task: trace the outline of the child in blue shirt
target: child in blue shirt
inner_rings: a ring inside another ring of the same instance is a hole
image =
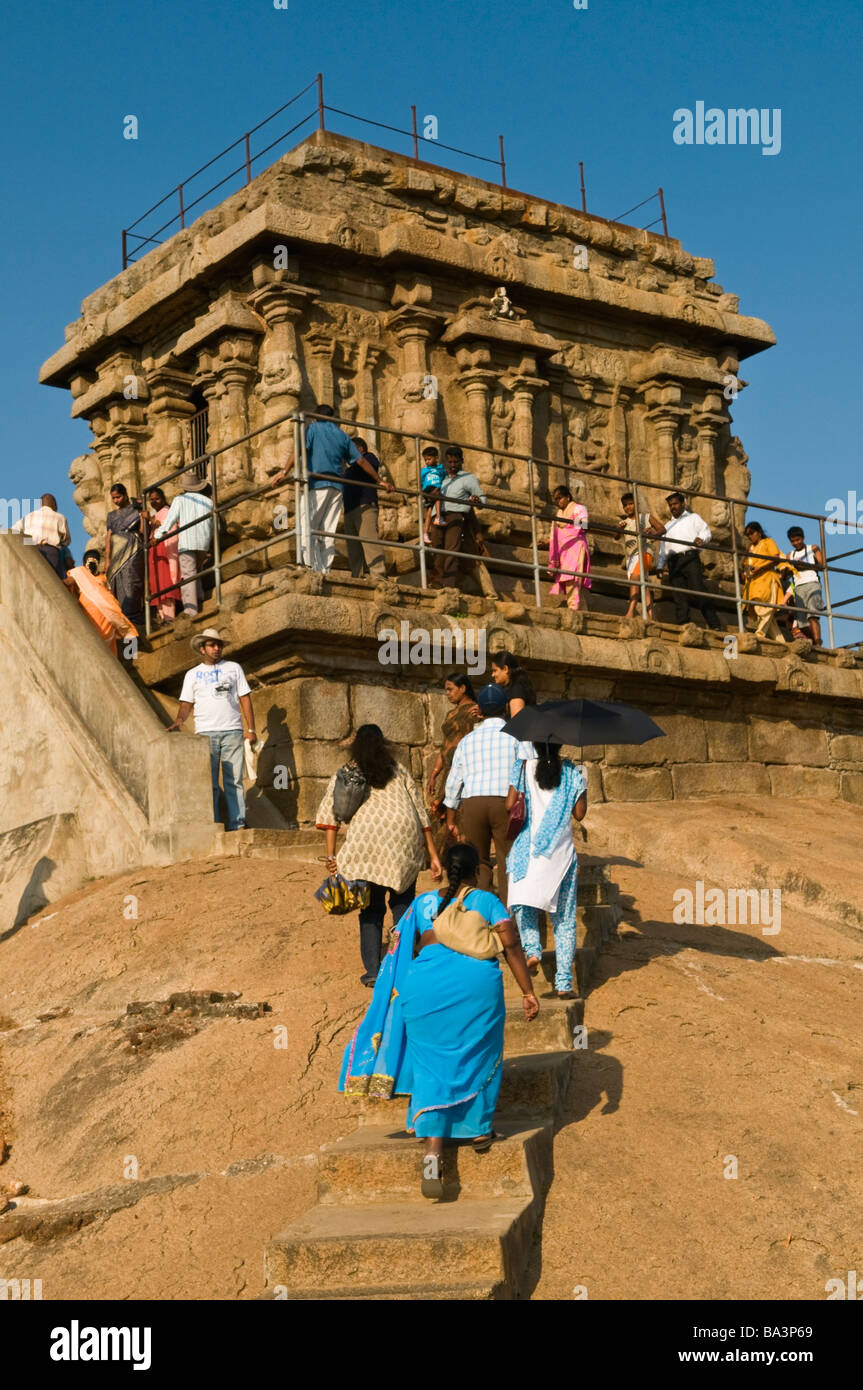
[[[428,500],[424,521],[424,542],[430,543],[428,531],[429,523],[441,524],[441,497],[433,498],[432,494],[440,488],[446,476],[445,470],[439,459],[439,450],[430,445],[422,453],[423,465],[420,476],[421,490]]]

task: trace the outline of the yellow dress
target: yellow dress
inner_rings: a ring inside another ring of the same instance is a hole
[[[775,541],[765,536],[749,550],[747,562],[747,577],[743,599],[750,602],[764,604],[782,604],[784,596],[781,581],[777,570],[763,563],[759,565],[758,557],[771,560],[785,560]],[[789,570],[793,567],[786,562],[781,565],[780,569]]]

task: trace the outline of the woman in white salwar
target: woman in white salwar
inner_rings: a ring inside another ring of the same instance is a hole
[[[574,999],[572,974],[576,946],[577,860],[572,834],[571,817],[581,822],[587,810],[586,781],[583,769],[567,759],[561,759],[558,744],[547,742],[540,744],[520,743],[511,774],[507,806],[510,810],[520,790],[525,793],[526,820],[507,857],[509,905],[518,926],[529,970],[535,974],[540,962],[539,912],[546,911],[554,929],[556,958],[555,993],[559,999]]]

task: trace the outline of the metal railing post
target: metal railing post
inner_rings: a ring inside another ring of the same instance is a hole
[[[418,131],[417,124],[416,105],[411,104],[412,122],[412,132],[413,140],[414,158],[418,159],[419,154],[418,145]]]
[[[149,568],[150,533],[150,522],[145,505],[141,518],[144,549],[144,618],[145,636],[149,639],[152,629],[152,624],[150,603]]]
[[[833,616],[829,585],[829,577],[827,565],[827,555],[825,525],[824,518],[819,517],[819,532],[821,553],[824,561],[824,594],[827,616],[830,647],[835,647],[834,639]]]
[[[301,551],[301,564],[308,568],[313,568],[313,542],[311,523],[311,513],[310,490],[308,476],[308,467],[307,448],[304,413],[300,411],[300,446],[302,501],[302,513],[304,529],[304,536]]]
[[[218,503],[216,456],[212,453],[209,457],[209,464],[213,527],[213,553],[215,588],[215,597],[217,609],[221,608],[221,551]]]
[[[641,529],[641,517],[639,503],[638,484],[632,481],[633,500],[635,509],[635,531],[639,568],[639,579],[642,619],[646,622],[649,618],[647,603],[647,587],[645,571],[645,554]]]
[[[245,143],[245,154],[246,176],[246,180],[247,186],[251,181],[251,170],[250,147],[250,136],[247,132],[244,137]]]
[[[541,586],[537,531],[537,524],[535,500],[535,491],[533,475],[533,463],[529,460],[528,465],[529,497],[531,524],[535,596],[536,607],[541,609]]]
[[[301,533],[301,484],[300,479],[301,457],[302,450],[300,416],[294,416],[294,467],[293,471],[294,479],[294,512],[295,552],[297,565],[302,564]]]
[[[584,166],[583,161],[579,161],[580,184],[582,211],[587,212],[586,201],[586,193],[584,175]]]
[[[663,189],[662,189],[661,185],[658,190],[658,195],[660,203],[662,224],[663,224],[663,233],[666,238],[668,237],[668,228],[666,212]]]
[[[504,145],[504,136],[500,133],[499,140],[501,175],[501,184],[503,189],[507,189],[506,174],[506,167]]]
[[[179,213],[181,230],[185,228],[185,222],[184,218],[185,214],[183,192],[183,186],[182,183],[178,186],[179,206]]]
[[[427,589],[427,568],[425,534],[423,515],[421,478],[422,464],[421,441],[420,436],[414,436],[415,446],[418,519],[420,576],[421,588]]]
[[[123,269],[125,270],[128,264],[127,245],[127,229],[122,229],[122,255]]]
[[[323,80],[322,73],[317,73],[318,102],[319,130],[325,130],[325,112],[323,90]]]
[[[745,629],[743,606],[741,596],[741,589],[739,559],[739,551],[736,528],[734,517],[734,509],[733,504],[730,509],[731,517],[731,535],[733,552],[732,556],[735,588],[735,598],[737,610],[739,632],[743,633]]]

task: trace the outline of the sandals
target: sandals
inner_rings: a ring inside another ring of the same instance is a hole
[[[478,1153],[484,1153],[491,1149],[494,1142],[503,1138],[501,1134],[493,1131],[489,1134],[475,1138],[471,1141],[471,1145],[474,1151]]]
[[[534,977],[537,973],[541,962],[539,957],[532,956],[527,958],[526,963],[529,973]]]
[[[564,991],[554,990],[554,996],[558,999],[567,1001],[576,999],[578,997],[573,990],[568,990]]]
[[[432,1199],[441,1199],[444,1193],[443,1182],[444,1171],[442,1156],[426,1152],[423,1157],[423,1174],[421,1182],[421,1196]]]

